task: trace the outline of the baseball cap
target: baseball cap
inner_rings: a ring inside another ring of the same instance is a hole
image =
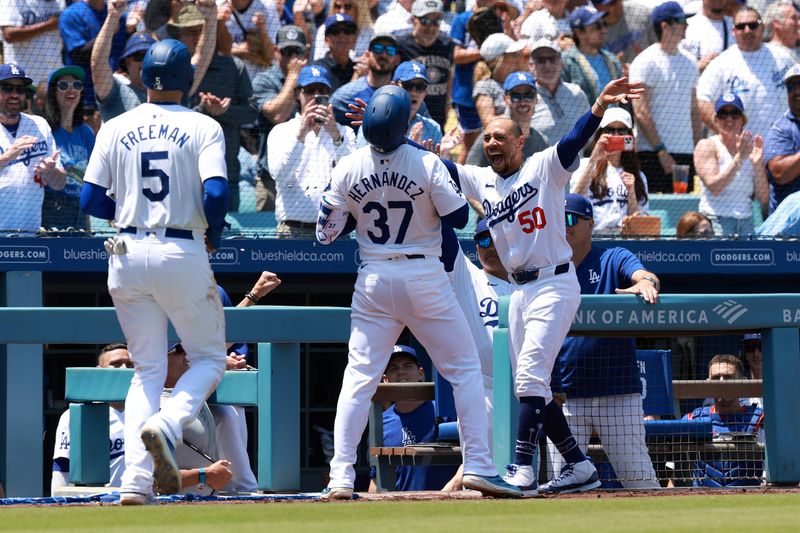
[[[33,80],[25,75],[24,71],[21,67],[14,63],[0,64],[0,81],[4,81],[12,79],[18,79],[23,80],[24,84],[27,85],[31,84]]]
[[[732,93],[725,93],[719,97],[715,105],[715,112],[719,112],[720,109],[725,106],[731,106],[737,109],[743,113],[745,112],[743,103],[741,99],[736,95]]]
[[[633,122],[630,113],[624,109],[617,107],[612,107],[605,112],[599,127],[602,128],[614,122],[622,122],[629,129],[633,129]]]
[[[383,32],[377,34],[373,36],[369,43],[370,46],[376,42],[382,40],[387,41],[391,41],[396,47],[397,41],[395,37],[392,33],[387,32]]]
[[[316,84],[321,84],[331,88],[330,77],[326,67],[319,65],[310,65],[302,68],[297,79],[297,87],[301,88]]]
[[[404,61],[396,69],[393,76],[392,81],[398,81],[402,82],[409,81],[416,79],[421,79],[430,84],[430,82],[427,76],[427,69],[423,64],[416,61]]]
[[[560,54],[561,50],[555,42],[550,39],[546,38],[540,38],[533,43],[531,49],[532,53],[538,50],[543,48],[547,48],[552,50]]]
[[[85,81],[85,71],[82,67],[75,65],[70,65],[59,68],[55,70],[49,75],[48,80],[48,85],[51,85],[59,78],[66,75],[72,75],[77,79],[81,81]]]
[[[742,343],[749,342],[758,341],[759,343],[762,339],[761,333],[748,333],[746,334],[745,334],[740,342]]]
[[[503,85],[503,89],[506,93],[517,87],[525,85],[532,87],[536,92],[536,80],[533,75],[526,71],[517,71],[508,75]]]
[[[481,218],[476,225],[475,231],[473,236],[476,241],[477,237],[482,234],[490,231],[488,224],[488,220],[485,218]]]
[[[415,349],[411,347],[406,345],[402,345],[398,344],[393,347],[390,359],[398,355],[402,355],[407,357],[411,359],[419,366],[421,366]]]
[[[690,16],[683,9],[680,4],[674,1],[667,1],[655,7],[652,12],[651,17],[652,23],[655,24],[680,18],[686,18]]]
[[[783,77],[783,82],[786,83],[789,79],[800,75],[800,63],[797,63],[787,70]]]
[[[351,26],[352,28],[357,29],[357,25],[353,18],[346,14],[335,14],[328,17],[325,21],[325,34],[327,35],[331,27],[338,24],[347,26]]]
[[[181,5],[182,6],[175,20],[167,23],[167,25],[176,28],[183,28],[192,27],[204,24],[204,18],[200,10],[193,4],[186,3]]]
[[[570,213],[589,219],[593,218],[593,209],[591,204],[587,198],[581,195],[575,194],[567,194],[565,204],[565,213]]]
[[[486,61],[492,61],[503,55],[518,52],[524,49],[526,43],[523,41],[516,41],[507,35],[502,33],[495,33],[487,37],[482,44],[480,48],[480,55]]]
[[[305,33],[302,29],[294,25],[286,25],[279,30],[277,34],[276,40],[278,48],[282,50],[288,48],[300,48],[305,50],[307,45]]]
[[[146,51],[156,41],[153,37],[146,33],[133,33],[127,40],[123,53],[120,57],[120,59],[124,59],[131,55],[141,51]]]
[[[441,0],[416,0],[412,6],[411,12],[414,17],[423,17],[431,13],[444,14],[444,8]]]
[[[582,28],[595,24],[608,14],[604,12],[600,12],[593,8],[583,6],[573,11],[569,18],[569,24],[571,29]]]
[[[611,4],[616,0],[592,0],[592,4],[595,6],[603,6]]]

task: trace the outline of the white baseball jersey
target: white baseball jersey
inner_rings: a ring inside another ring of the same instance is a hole
[[[117,227],[157,228],[162,227],[204,230],[207,226],[203,208],[203,194],[202,181],[215,176],[227,177],[224,155],[225,145],[221,126],[212,118],[192,111],[176,104],[158,104],[146,103],[107,122],[100,130],[83,181],[106,187],[117,202],[115,221]]]
[[[519,170],[507,178],[499,177],[491,167],[458,166],[460,181],[465,195],[480,201],[484,209],[492,237],[502,263],[509,273],[558,265],[569,262],[572,256],[571,248],[567,242],[564,216],[565,188],[578,164],[578,159],[568,169],[564,169],[559,160],[555,145],[527,158]]]
[[[3,44],[4,63],[16,63],[25,69],[26,73],[36,84],[47,81],[49,76],[52,71],[62,66],[60,51],[63,45],[58,29],[54,28],[27,39],[11,43],[6,40]],[[0,9],[0,27],[25,27],[44,22],[59,14],[66,8],[65,0],[4,0]]]
[[[12,146],[16,139],[25,136],[34,136],[38,141],[30,148],[26,150],[13,161],[0,168],[0,205],[5,206],[0,212],[0,230],[37,231],[41,223],[41,212],[44,195],[44,182],[34,171],[41,160],[56,151],[57,147],[51,129],[43,117],[21,113],[16,136],[12,136],[5,127],[0,127],[0,153],[4,153]],[[56,167],[63,169],[59,160]]]
[[[342,159],[333,171],[329,188],[324,194],[325,201],[331,206],[350,213],[357,220],[356,237],[362,259],[382,259],[403,255],[420,254],[437,257],[441,254],[441,227],[440,216],[448,215],[464,205],[465,200],[446,168],[436,155],[411,146],[405,144],[388,154],[380,153],[367,146]]]

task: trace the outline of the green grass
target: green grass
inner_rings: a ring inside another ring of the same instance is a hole
[[[144,508],[90,507],[7,508],[0,511],[0,531],[90,530],[119,531],[209,531],[218,532],[234,530],[248,531],[334,533],[389,532],[417,533],[428,532],[464,532],[590,531],[594,533],[609,531],[725,531],[798,531],[800,527],[800,494],[747,494],[647,497],[506,500],[386,501],[339,503],[286,503],[171,505]]]

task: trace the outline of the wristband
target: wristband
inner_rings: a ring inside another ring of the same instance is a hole
[[[646,280],[650,282],[656,287],[658,286],[657,281],[651,276],[643,276],[642,280]]]
[[[198,470],[199,484],[202,485],[206,485],[206,472],[204,468],[199,468]]]
[[[665,145],[662,142],[658,144],[653,148],[655,153],[659,153],[662,151],[666,151]]]
[[[252,291],[245,294],[245,297],[253,303],[257,305],[260,300],[259,296],[258,298]]]
[[[609,108],[608,107],[603,105],[598,96],[595,103],[596,103],[599,107],[605,111]]]

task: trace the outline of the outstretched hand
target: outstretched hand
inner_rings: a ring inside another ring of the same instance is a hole
[[[348,108],[352,111],[345,114],[345,118],[351,119],[351,124],[355,129],[362,125],[365,112],[367,108],[367,103],[363,100],[359,98],[355,98],[355,103],[348,104]]]
[[[629,83],[627,77],[622,77],[608,83],[603,89],[601,93],[598,97],[598,101],[605,107],[614,103],[626,103],[630,100],[638,100],[644,91],[643,82],[637,82]]]

